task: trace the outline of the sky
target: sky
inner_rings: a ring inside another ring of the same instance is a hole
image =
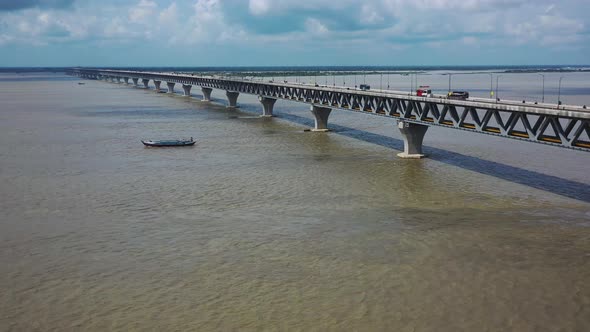
[[[502,65],[590,65],[590,0],[305,0],[161,0],[0,0],[0,67],[33,66],[327,66],[371,65],[375,66]]]

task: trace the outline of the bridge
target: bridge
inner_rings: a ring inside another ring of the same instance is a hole
[[[590,113],[585,106],[542,104],[511,101],[502,101],[482,98],[463,100],[450,99],[442,95],[435,95],[430,97],[418,96],[406,92],[386,90],[359,90],[345,87],[312,85],[289,82],[264,82],[233,78],[159,72],[74,68],[67,70],[67,74],[89,79],[98,79],[129,84],[131,79],[134,86],[139,86],[140,81],[146,89],[151,79],[159,92],[162,81],[167,83],[168,93],[174,93],[175,84],[181,84],[185,96],[190,96],[192,86],[200,86],[204,101],[211,101],[211,93],[213,89],[225,90],[229,107],[237,107],[237,100],[240,93],[257,95],[262,107],[262,117],[271,117],[276,99],[282,99],[310,104],[310,109],[315,118],[315,127],[312,131],[328,131],[328,119],[332,109],[345,110],[397,119],[397,124],[404,141],[404,152],[397,155],[403,158],[424,158],[422,151],[423,140],[429,126],[436,126],[545,144],[565,148],[582,150],[590,152]]]

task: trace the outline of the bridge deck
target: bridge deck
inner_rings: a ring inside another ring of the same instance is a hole
[[[429,126],[433,125],[547,144],[562,147],[590,151],[590,111],[585,106],[537,104],[506,100],[497,100],[482,98],[470,98],[466,100],[449,99],[441,95],[429,97],[416,96],[403,91],[377,90],[363,90],[334,86],[302,84],[289,82],[260,81],[189,74],[97,69],[74,69],[70,72],[75,75],[105,77],[145,79],[220,89],[228,91],[258,95],[267,98],[291,100],[324,107],[357,111],[368,114],[397,118],[406,122]]]

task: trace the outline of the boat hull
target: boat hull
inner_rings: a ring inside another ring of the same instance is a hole
[[[197,142],[193,141],[145,141],[141,141],[145,146],[150,147],[179,147],[192,146]]]

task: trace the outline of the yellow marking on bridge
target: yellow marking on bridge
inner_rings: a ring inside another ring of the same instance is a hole
[[[511,136],[513,136],[525,138],[529,138],[529,137],[528,133],[519,131],[514,131],[508,134]]]
[[[587,142],[583,141],[581,142],[577,142],[572,145],[579,147],[586,148],[590,149],[590,142]]]
[[[562,143],[560,139],[556,137],[544,136],[543,136],[539,138],[539,140],[548,142],[557,143],[561,144]]]

